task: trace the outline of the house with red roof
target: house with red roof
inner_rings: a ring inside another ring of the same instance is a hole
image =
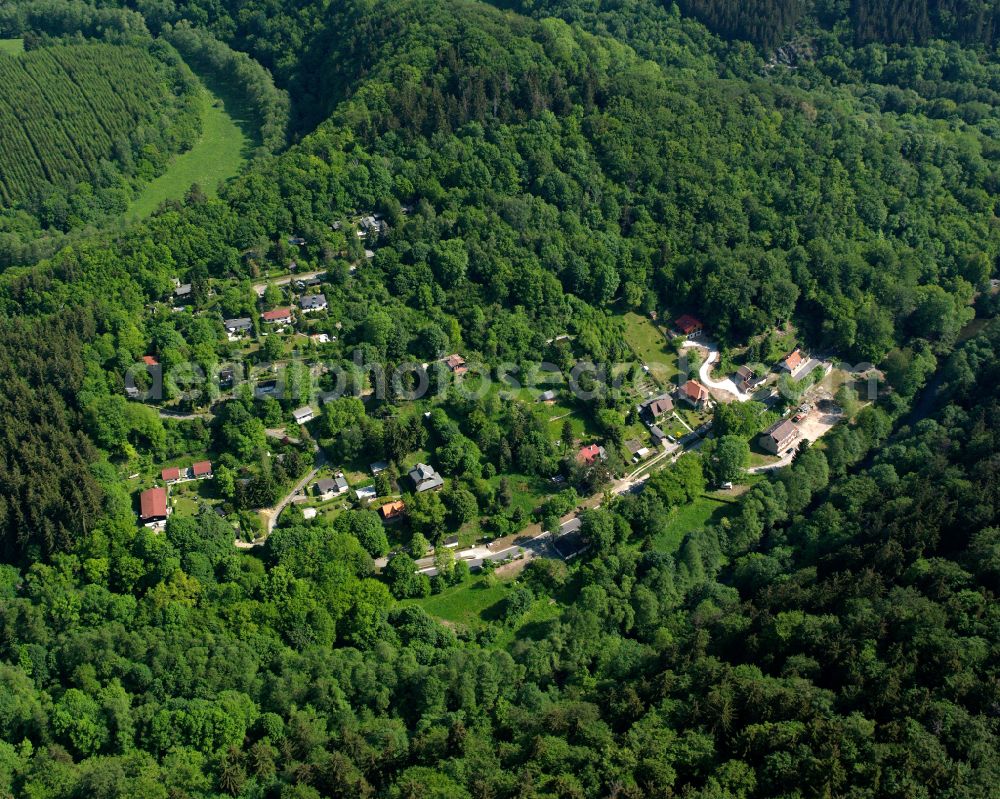
[[[596,444],[591,444],[580,449],[577,455],[577,462],[583,465],[590,466],[598,460],[604,460],[607,456],[604,448]]]
[[[169,467],[171,468],[166,468],[161,471],[161,477],[164,482],[169,485],[187,479],[188,475],[188,470],[177,467]]]
[[[293,320],[292,309],[287,307],[281,307],[261,313],[261,320],[268,324],[290,324]]]
[[[699,319],[689,314],[683,314],[674,321],[675,326],[684,336],[695,336],[703,332],[703,324]]]
[[[210,479],[213,475],[213,471],[211,462],[207,460],[194,463],[191,469],[194,479]]]
[[[694,407],[699,409],[705,407],[710,398],[708,390],[695,380],[688,380],[679,390],[680,398],[684,400]]]
[[[147,366],[158,366],[159,362],[155,356],[149,355],[144,355],[142,358],[143,363]]]
[[[139,518],[141,523],[145,526],[152,528],[162,527],[170,513],[170,509],[167,500],[167,488],[158,487],[145,490],[140,495],[140,511]]]

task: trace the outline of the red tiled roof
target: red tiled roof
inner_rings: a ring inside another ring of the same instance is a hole
[[[266,321],[274,321],[289,317],[291,316],[291,309],[286,307],[284,308],[279,308],[264,312],[261,314],[261,318]]]
[[[796,369],[801,365],[803,358],[800,350],[796,349],[785,359],[784,364],[789,371],[792,371]]]
[[[692,315],[684,314],[675,320],[675,324],[680,331],[686,334],[702,329],[703,326],[701,321]]]
[[[708,391],[699,383],[693,380],[689,380],[682,386],[681,391],[689,398],[694,401],[698,401],[708,398]]]
[[[387,519],[392,518],[402,513],[405,509],[405,503],[401,501],[394,501],[383,505],[380,509],[383,518]]]
[[[160,487],[156,488],[152,488],[142,492],[140,496],[140,518],[145,519],[164,517],[167,515],[167,493],[165,488]]]
[[[589,464],[599,457],[601,452],[601,447],[595,443],[581,448],[578,453],[577,457],[579,462]]]
[[[212,472],[212,466],[211,462],[206,460],[192,464],[192,470],[195,477],[199,477],[211,474]]]
[[[158,361],[155,356],[150,355],[146,355],[142,357],[143,363],[148,366],[155,366],[160,365]]]
[[[161,478],[166,482],[177,480],[180,478],[180,469],[177,467],[172,467],[161,470]]]

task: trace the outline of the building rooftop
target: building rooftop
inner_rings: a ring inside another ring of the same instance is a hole
[[[150,519],[167,516],[167,493],[165,488],[158,487],[148,489],[142,492],[140,496],[140,517],[143,519]]]

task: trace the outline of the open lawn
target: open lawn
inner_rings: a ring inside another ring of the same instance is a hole
[[[471,579],[460,585],[447,588],[440,594],[409,602],[420,606],[429,614],[435,617],[469,629],[475,629],[494,619],[500,611],[499,604],[508,594],[508,583],[497,581],[492,586],[484,575]]]
[[[655,550],[665,552],[675,552],[688,532],[699,530],[710,524],[718,524],[722,519],[735,514],[738,507],[734,499],[718,492],[703,495],[693,502],[673,510],[672,517],[665,531],[653,540]]]
[[[0,39],[0,54],[17,55],[24,52],[24,48],[23,39],[19,38],[10,38],[6,39]]]
[[[190,150],[174,158],[164,174],[150,182],[130,205],[126,215],[128,222],[150,215],[163,201],[182,198],[193,183],[198,183],[207,195],[215,196],[219,183],[237,174],[247,160],[253,145],[253,127],[248,114],[234,99],[215,85],[205,88],[202,135]]]
[[[173,511],[178,517],[192,517],[197,515],[199,509],[199,505],[196,499],[190,495],[184,495],[182,496],[176,496],[172,497]]]
[[[650,375],[662,385],[672,381],[677,372],[676,353],[669,349],[667,339],[657,326],[648,318],[633,312],[627,312],[623,316],[626,325],[625,334],[626,341],[642,363],[650,367]]]

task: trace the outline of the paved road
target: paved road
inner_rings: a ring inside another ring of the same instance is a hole
[[[271,534],[283,510],[290,503],[297,493],[303,490],[315,477],[318,472],[325,464],[325,455],[316,444],[314,468],[295,484],[291,490],[285,495],[279,503],[271,508],[261,509],[261,513],[267,515],[266,533]]]
[[[157,411],[158,416],[163,419],[184,420],[204,419],[209,420],[214,417],[212,411],[207,411],[196,413],[187,413],[175,411],[144,403],[145,406]]]
[[[306,280],[321,276],[325,274],[326,270],[318,270],[309,272],[289,274],[279,277],[262,279],[254,282],[253,287],[258,296],[262,296],[268,285],[286,285],[295,280]]]
[[[785,467],[791,463],[795,456],[797,449],[782,456],[778,461],[764,465],[748,468],[746,472],[753,474],[757,474]]]
[[[753,398],[752,394],[741,392],[731,378],[718,381],[711,379],[711,367],[719,358],[719,351],[717,345],[708,340],[686,340],[683,346],[693,346],[708,351],[699,371],[700,381],[708,388],[728,393],[734,396],[739,402],[746,402]]]

